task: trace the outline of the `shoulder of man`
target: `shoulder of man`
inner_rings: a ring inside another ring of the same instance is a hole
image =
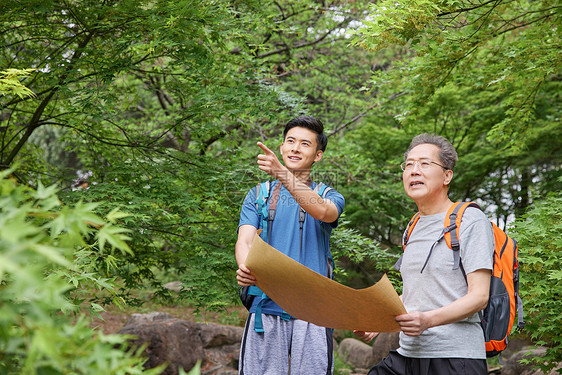
[[[335,195],[341,197],[341,199],[344,199],[343,195],[334,188],[330,186],[330,190],[328,191],[327,196],[331,195]]]
[[[259,185],[263,184],[262,183],[258,183],[254,185],[248,190],[248,191],[244,199],[243,205],[244,204],[250,204],[255,205],[255,201],[257,196],[258,186]],[[261,190],[261,185],[260,188]]]
[[[341,215],[344,209],[346,203],[345,200],[344,196],[331,186],[326,186],[327,190],[329,187],[329,191],[323,195],[324,197],[334,203],[336,206],[340,215]]]
[[[343,200],[343,195],[340,193],[333,187],[323,182],[319,182],[317,183],[312,185],[311,187],[316,190],[317,190],[320,195],[320,189],[323,193],[322,195],[326,197],[330,196],[340,196]]]
[[[488,232],[492,233],[492,231],[489,218],[487,216],[482,210],[475,207],[469,207],[464,211],[463,215],[460,228],[460,236],[466,231],[470,229],[472,231],[475,226],[484,230]]]
[[[253,194],[255,198],[259,187],[260,191],[263,187],[265,187],[271,191],[275,184],[278,180],[273,181],[267,180],[266,181],[262,181],[255,184],[249,189],[248,194]]]
[[[489,222],[489,220],[487,216],[481,209],[474,207],[469,207],[463,212],[462,222],[467,222],[484,221]]]

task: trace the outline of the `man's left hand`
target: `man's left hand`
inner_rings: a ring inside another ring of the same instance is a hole
[[[426,313],[418,311],[413,311],[413,312],[396,316],[395,321],[400,325],[401,329],[406,335],[411,336],[418,336],[430,327],[430,323]]]

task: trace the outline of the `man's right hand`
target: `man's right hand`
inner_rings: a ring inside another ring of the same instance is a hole
[[[368,332],[356,330],[354,330],[353,333],[358,337],[368,343],[372,341],[378,334],[378,332]]]
[[[236,276],[238,284],[238,285],[243,286],[248,286],[255,285],[255,281],[256,281],[255,277],[251,274],[251,272],[244,264],[240,264],[238,269],[236,272]]]

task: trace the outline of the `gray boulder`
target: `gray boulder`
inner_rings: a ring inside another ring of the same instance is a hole
[[[525,337],[510,337],[509,342],[506,349],[501,354],[504,360],[511,357],[514,354],[521,351],[524,348],[533,346],[532,342],[529,338]]]
[[[377,364],[384,358],[388,355],[391,350],[396,350],[399,346],[399,332],[393,332],[391,333],[379,333],[375,339],[372,349],[372,356],[373,364]]]
[[[177,375],[180,367],[187,371],[191,369],[199,360],[204,361],[205,355],[200,334],[200,328],[194,323],[174,318],[167,314],[153,313],[151,314],[133,314],[127,323],[118,333],[132,335],[136,337],[130,340],[132,347],[138,347],[143,344],[147,344],[145,351],[147,358],[144,368],[153,368],[162,364],[169,363],[162,375]]]
[[[367,344],[362,341],[352,338],[344,338],[339,345],[338,349],[338,353],[341,358],[347,363],[356,368],[370,368],[374,363],[372,359],[372,350],[371,346]]]
[[[562,364],[560,364],[554,369],[545,374],[545,373],[537,369],[531,364],[524,364],[520,362],[523,359],[531,357],[540,357],[544,355],[547,349],[543,347],[536,348],[532,346],[527,346],[522,348],[507,359],[504,359],[504,364],[501,370],[501,375],[552,375],[559,374],[562,368]]]
[[[183,285],[181,281],[172,281],[174,282],[169,282],[165,284],[164,283],[164,288],[176,292],[181,292],[183,288]]]
[[[202,374],[215,375],[221,375],[236,374],[243,328],[212,324],[196,323],[175,318],[165,313],[151,313],[149,314],[133,314],[124,326],[118,333],[123,334],[134,335],[130,342],[135,347],[146,344],[145,354],[148,358],[144,368],[153,368],[164,363],[168,364],[162,375],[177,375],[180,367],[188,372],[198,361],[202,361]]]

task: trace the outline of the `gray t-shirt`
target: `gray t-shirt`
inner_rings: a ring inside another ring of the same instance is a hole
[[[403,302],[407,311],[429,311],[445,306],[466,295],[468,289],[466,281],[460,269],[453,270],[453,253],[444,239],[436,245],[423,272],[420,272],[434,243],[444,228],[445,212],[433,215],[421,216],[411,234],[404,252],[400,270],[403,281]],[[478,314],[476,313],[470,317],[454,323],[430,328],[419,336],[413,337],[400,332],[400,347],[397,351],[403,356],[415,358],[461,358],[482,359],[486,358],[483,332],[479,322]],[[461,261],[466,274],[482,269],[493,269],[494,238],[491,225],[485,214],[478,209],[468,207],[464,213],[460,229],[459,237]]]

